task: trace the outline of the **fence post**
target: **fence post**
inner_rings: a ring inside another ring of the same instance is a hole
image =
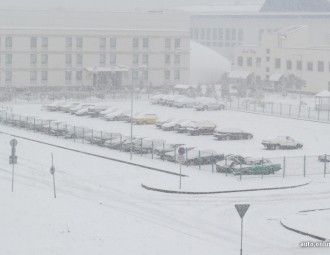
[[[200,155],[200,151],[199,149],[198,160],[199,166],[199,170],[201,170],[201,164]]]
[[[280,103],[280,116],[282,116],[282,103]]]
[[[301,112],[301,104],[299,104],[298,118],[300,118]]]
[[[271,114],[273,114],[273,109],[274,103],[272,101],[271,106]]]
[[[306,175],[306,154],[304,157],[304,178]]]
[[[261,167],[262,171],[262,174],[261,179],[263,179],[264,175],[263,167],[264,163],[264,158],[262,156],[262,169]]]
[[[163,141],[163,145],[162,158],[164,162],[165,152],[165,144]]]
[[[57,123],[56,137],[58,138],[58,132],[59,134],[58,126],[59,128],[59,123]]]
[[[33,127],[34,133],[36,131],[35,128],[35,116],[34,118]]]
[[[212,169],[212,173],[214,173],[214,162],[212,159]],[[212,151],[212,158],[213,159],[213,155],[214,156]]]
[[[283,178],[285,178],[286,164],[286,157],[284,157],[283,160]]]
[[[91,139],[91,144],[94,144],[94,132],[92,128]]]
[[[152,160],[154,157],[154,141],[152,141]]]
[[[6,123],[5,121],[7,127],[8,117],[7,115],[8,115],[6,111]]]
[[[84,143],[84,139],[85,131],[83,127],[83,129],[82,132],[83,130],[82,135],[82,143]]]
[[[291,116],[291,105],[289,105],[289,116]]]
[[[327,163],[327,156],[325,153],[324,158],[325,158],[324,163],[324,179],[326,177]]]
[[[318,121],[320,117],[320,109],[318,109]]]
[[[75,143],[76,137],[76,127],[74,125],[73,132],[73,137]]]
[[[242,179],[242,172],[241,167],[242,167],[240,162],[240,182]]]
[[[49,121],[48,130],[48,135],[50,135],[50,127],[51,121]]]

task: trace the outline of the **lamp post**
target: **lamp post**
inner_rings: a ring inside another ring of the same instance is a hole
[[[133,77],[133,72],[136,71],[142,70],[148,68],[144,65],[142,65],[140,66],[128,68],[132,73],[131,91],[131,113],[130,130],[130,160],[132,160],[133,150],[133,120],[134,102],[134,85],[135,77]],[[138,72],[137,75],[139,75]]]

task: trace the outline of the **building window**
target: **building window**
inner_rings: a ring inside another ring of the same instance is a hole
[[[307,70],[309,71],[313,71],[313,62],[308,62],[307,65]]]
[[[270,57],[268,55],[266,58],[266,62],[270,62]]]
[[[6,43],[6,49],[11,49],[12,47],[12,37],[6,37],[5,41]]]
[[[198,40],[199,38],[199,30],[200,29],[196,28],[194,30],[194,39]]]
[[[82,80],[82,71],[77,71],[76,74],[76,81],[81,82]]]
[[[237,58],[237,62],[238,66],[243,66],[243,58],[244,57],[240,56]]]
[[[292,61],[291,60],[287,60],[287,63],[286,67],[288,70],[292,70]]]
[[[174,58],[174,63],[176,64],[180,64],[180,55],[175,55]]]
[[[144,65],[148,65],[149,63],[149,56],[145,54],[141,57],[144,57],[142,58],[142,62]]]
[[[100,38],[100,48],[101,50],[105,50],[106,48],[106,38],[102,37],[104,38]]]
[[[110,48],[116,48],[116,42],[117,42],[116,38],[110,38]]]
[[[164,79],[166,80],[170,80],[170,71],[169,70],[165,70],[164,73]]]
[[[136,49],[137,48],[139,48],[139,39],[137,38],[133,38],[132,47]]]
[[[37,47],[37,37],[31,37],[30,40],[30,45],[31,49],[36,49]]]
[[[270,68],[268,67],[266,67],[266,72],[269,72],[270,70]]]
[[[12,81],[12,72],[10,71],[6,71],[5,74],[5,82],[7,83],[11,83]]]
[[[219,40],[223,40],[223,29],[221,28],[219,28],[218,32],[219,32],[218,36]]]
[[[142,41],[143,47],[144,49],[148,49],[149,47],[149,39],[147,38],[143,38],[143,43]]]
[[[206,33],[206,39],[209,40],[211,39],[211,29],[209,28],[207,28]]]
[[[72,66],[72,54],[66,54],[65,57],[65,62],[66,66]]]
[[[217,28],[213,28],[213,40],[217,40],[218,38],[218,29]]]
[[[174,79],[176,80],[180,80],[180,71],[179,70],[175,70],[174,75]]]
[[[48,38],[46,37],[42,37],[42,41],[41,39],[42,43],[42,49],[48,49]]]
[[[35,84],[37,80],[37,71],[31,71],[30,74],[30,83]]]
[[[101,54],[99,57],[99,62],[100,66],[105,66],[106,62],[106,55],[105,54]]]
[[[165,55],[165,64],[170,64],[170,55]]]
[[[82,54],[77,54],[76,57],[76,66],[81,67],[83,64],[83,58]]]
[[[235,41],[236,39],[236,29],[232,29],[231,32],[231,40]]]
[[[137,54],[133,54],[132,59],[132,63],[133,65],[137,65],[139,61],[139,55]]]
[[[238,39],[239,41],[243,41],[243,29],[238,29]]]
[[[322,61],[318,61],[318,72],[324,72],[324,62]]]
[[[261,65],[261,59],[262,58],[258,57],[256,59],[256,67],[260,67]]]
[[[12,54],[6,54],[5,57],[5,64],[8,66],[12,65]]]
[[[204,40],[205,38],[205,29],[203,28],[201,28],[201,40]]]
[[[48,71],[42,71],[41,74],[41,78],[42,82],[47,82],[48,80]]]
[[[280,69],[281,67],[281,59],[277,58],[275,60],[275,67],[276,69]]]
[[[270,54],[270,49],[266,49],[266,54]]]
[[[79,37],[77,37],[76,40],[76,48],[78,49],[82,49],[83,45],[83,38]]]
[[[174,47],[177,49],[181,47],[181,40],[179,39],[175,39]]]
[[[145,80],[145,81],[149,79],[149,72],[147,71],[143,71],[143,80]]]
[[[252,57],[247,57],[247,66],[252,67]]]
[[[46,54],[42,54],[41,57],[41,64],[44,65],[48,65],[48,55]]]
[[[132,73],[132,80],[138,80],[138,71],[136,70],[135,69]]]
[[[37,54],[31,54],[30,57],[30,64],[31,66],[35,66],[37,63]]]
[[[66,71],[65,73],[65,77],[66,83],[71,83],[72,77],[72,72],[70,71]]]
[[[302,69],[302,61],[297,61],[296,64],[296,69],[301,71]]]
[[[66,48],[67,50],[71,50],[72,48],[72,37],[66,37]]]
[[[115,65],[116,63],[116,54],[115,53],[111,53],[110,56],[110,63],[111,65]]]
[[[230,40],[230,29],[228,28],[226,28],[226,33],[225,38],[226,40]]]

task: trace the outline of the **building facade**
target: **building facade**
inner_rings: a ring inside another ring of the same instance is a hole
[[[178,83],[189,84],[190,52],[189,23],[189,16],[176,13],[150,12],[99,12],[54,10],[50,11],[7,11],[0,11],[0,86],[21,88],[30,87],[73,87],[84,86],[117,87],[129,86],[133,83],[141,87],[159,87],[165,85],[174,85]]]
[[[272,33],[266,34],[262,37],[261,45],[247,46],[243,45],[235,49],[234,60],[234,71],[249,71],[254,74],[255,80],[264,80],[276,83],[282,79],[291,75],[300,79],[304,84],[303,90],[307,92],[317,92],[330,89],[330,45],[314,46],[310,46],[310,28],[307,26],[291,26]]]

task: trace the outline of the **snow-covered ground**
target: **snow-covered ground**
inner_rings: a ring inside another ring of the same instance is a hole
[[[15,185],[13,194],[11,190],[11,167],[8,163],[10,135],[0,134],[0,198],[2,202],[0,217],[1,254],[177,254],[238,254],[240,238],[240,219],[234,207],[236,203],[250,203],[251,206],[245,217],[244,230],[244,253],[249,254],[316,254],[328,254],[328,248],[302,249],[298,245],[307,238],[282,228],[280,224],[281,219],[298,211],[319,208],[327,208],[330,197],[328,177],[324,178],[320,175],[303,178],[288,178],[281,182],[279,178],[269,178],[265,180],[246,179],[241,182],[235,177],[222,175],[183,167],[183,173],[189,176],[182,179],[183,188],[207,190],[228,190],[241,187],[284,186],[311,181],[309,185],[294,189],[271,191],[196,196],[167,194],[150,191],[141,188],[142,183],[154,186],[174,187],[178,185],[179,177],[111,161],[20,139],[17,146],[18,164],[15,169]],[[196,112],[191,109],[176,109],[150,105],[145,102],[136,102],[136,111],[156,112],[160,117],[175,116],[183,118],[207,119],[217,122],[219,127],[234,126],[253,132],[256,137],[250,141],[216,141],[209,137],[193,137],[172,133],[165,133],[152,126],[134,126],[134,134],[164,139],[170,142],[181,142],[203,148],[211,148],[228,153],[270,157],[324,154],[329,151],[329,126],[321,123],[315,123],[228,111],[212,112]],[[65,121],[71,124],[129,134],[129,124],[118,122],[106,122],[102,120],[83,117],[76,117],[62,113],[51,113],[40,110],[40,105],[13,104],[14,112]],[[115,158],[129,160],[129,154],[39,134],[16,128],[0,126],[0,131],[10,132],[19,135]],[[295,151],[265,151],[260,143],[263,138],[271,137],[285,133],[305,142],[303,149]],[[133,155],[134,162],[150,165],[178,173],[178,165]],[[57,199],[53,198],[52,178],[49,172],[51,161],[50,153],[54,154],[56,171]],[[128,102],[117,102],[113,104],[129,107]],[[322,228],[326,228],[328,224],[323,224]]]

